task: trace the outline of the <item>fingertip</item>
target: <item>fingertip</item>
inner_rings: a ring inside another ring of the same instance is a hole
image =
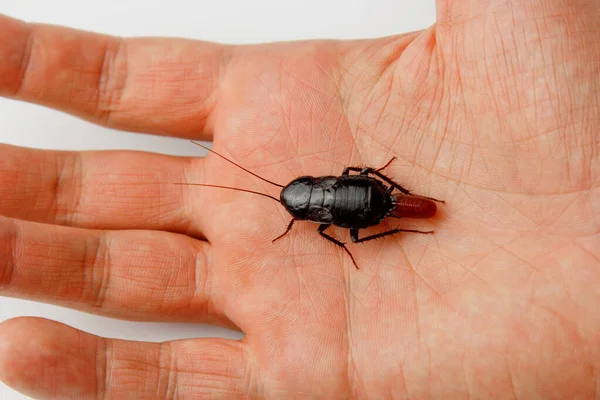
[[[18,346],[22,351],[33,346],[47,346],[53,343],[57,343],[59,337],[65,338],[69,333],[76,334],[76,330],[68,326],[48,319],[35,317],[18,317],[6,320],[0,323],[0,359],[7,348]]]
[[[0,325],[0,380],[8,386],[21,393],[34,398],[43,398],[49,396],[63,398],[81,398],[84,393],[89,393],[90,385],[95,385],[94,376],[94,361],[77,349],[82,349],[81,340],[85,340],[75,329],[59,323],[42,318],[26,317],[21,317],[3,321]]]
[[[28,348],[39,343],[31,336],[35,336],[35,332],[44,332],[44,336],[48,335],[50,326],[49,321],[42,318],[26,317],[19,317],[6,320],[0,323],[0,380],[4,374],[8,369],[3,367],[3,363],[9,362],[15,358],[13,353],[20,353],[21,356],[25,356],[29,353]]]
[[[30,396],[34,394],[31,390],[27,390],[35,380],[35,376],[42,371],[36,368],[36,363],[31,361],[31,354],[36,352],[31,350],[33,343],[29,340],[34,326],[39,325],[35,319],[30,317],[20,317],[7,320],[0,323],[0,380],[8,386],[19,392]]]

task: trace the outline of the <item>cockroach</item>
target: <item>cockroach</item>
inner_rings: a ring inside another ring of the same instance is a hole
[[[292,218],[283,233],[271,241],[275,242],[288,234],[296,221],[308,221],[320,224],[317,230],[322,237],[342,248],[350,257],[355,267],[359,268],[353,256],[344,243],[324,232],[332,225],[348,229],[352,243],[361,243],[393,235],[400,232],[406,232],[426,234],[433,234],[433,231],[425,231],[397,228],[360,238],[359,230],[380,224],[385,218],[431,218],[437,213],[436,201],[444,204],[443,200],[413,194],[408,190],[381,172],[391,164],[397,157],[392,158],[381,168],[363,167],[346,167],[340,176],[301,176],[284,185],[276,183],[254,173],[202,144],[192,141],[196,145],[201,147],[256,177],[272,185],[282,188],[279,199],[264,193],[238,188],[211,184],[191,183],[174,183],[180,185],[188,185],[210,187],[242,191],[270,198],[281,203]],[[350,172],[359,172],[351,176]],[[394,189],[401,193],[393,193]]]

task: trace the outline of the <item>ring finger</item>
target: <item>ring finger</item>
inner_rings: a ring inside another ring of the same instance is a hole
[[[120,318],[143,320],[177,321],[217,323],[232,326],[224,315],[224,302],[210,266],[212,257],[210,244],[183,235],[157,231],[101,231],[49,225],[6,218],[0,218],[0,287],[4,295],[43,301],[87,311]]]

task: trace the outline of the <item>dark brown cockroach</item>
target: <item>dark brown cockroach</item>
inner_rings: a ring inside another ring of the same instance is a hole
[[[380,172],[390,165],[397,157],[394,157],[382,167],[377,169],[369,167],[346,167],[340,176],[300,176],[286,185],[277,184],[250,171],[200,143],[192,142],[256,177],[272,185],[282,188],[279,199],[263,193],[244,189],[210,184],[184,183],[175,183],[181,185],[191,185],[236,190],[259,195],[272,199],[281,203],[292,218],[284,232],[271,241],[274,242],[287,234],[296,221],[308,221],[320,224],[318,232],[321,236],[345,250],[358,270],[358,265],[345,244],[324,232],[332,225],[349,229],[352,243],[360,243],[403,232],[431,234],[434,232],[396,228],[365,237],[359,238],[359,230],[380,224],[385,218],[431,218],[437,213],[436,202],[444,203],[444,201],[429,197],[414,195],[402,186]],[[351,176],[350,172],[359,172]],[[394,189],[401,193],[393,193]]]

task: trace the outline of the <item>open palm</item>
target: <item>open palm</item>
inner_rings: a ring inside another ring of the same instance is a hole
[[[213,149],[266,178],[283,184],[300,175],[339,175],[346,165],[382,166],[394,155],[398,159],[385,171],[415,193],[447,200],[433,220],[389,220],[365,234],[395,227],[435,230],[435,235],[402,234],[349,247],[361,269],[357,271],[344,251],[319,236],[315,224],[299,221],[283,239],[271,244],[291,219],[279,203],[252,194],[219,189],[176,185],[172,182],[221,184],[278,195],[277,189],[214,156],[193,159],[132,152],[46,152],[3,146],[0,164],[2,253],[1,274],[4,294],[41,300],[122,318],[212,322],[239,327],[246,335],[243,340],[198,339],[156,344],[105,340],[47,320],[15,319],[1,324],[0,377],[9,385],[37,397],[160,398],[190,397],[343,398],[591,398],[596,391],[600,318],[593,308],[600,302],[598,144],[600,125],[598,67],[598,3],[530,2],[525,6],[482,0],[467,6],[438,1],[438,24],[427,31],[376,40],[228,47],[192,41],[147,39],[120,40],[53,27],[28,25],[0,17],[0,94],[51,106],[115,128],[215,141]],[[350,243],[347,230],[331,228],[331,235]]]

